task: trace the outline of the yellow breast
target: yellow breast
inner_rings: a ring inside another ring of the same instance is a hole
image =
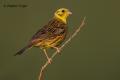
[[[35,45],[35,46],[39,47],[37,46],[41,47],[44,47],[49,48],[57,45],[60,41],[64,39],[64,37],[62,36],[57,36],[56,38],[52,39],[53,38],[49,39],[43,40]]]

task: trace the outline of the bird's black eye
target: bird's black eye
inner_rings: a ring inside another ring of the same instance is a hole
[[[65,10],[62,10],[62,12],[65,12]]]

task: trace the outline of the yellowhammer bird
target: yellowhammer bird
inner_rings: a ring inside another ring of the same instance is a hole
[[[49,24],[47,24],[41,28],[41,29],[36,32],[30,40],[27,46],[26,46],[16,53],[15,56],[18,55],[22,54],[24,51],[30,48],[36,46],[34,47],[38,47],[41,48],[44,52],[50,64],[51,62],[51,60],[48,56],[46,50],[48,48],[52,48],[56,49],[59,54],[60,51],[58,47],[65,38],[67,33],[67,17],[71,14],[72,14],[68,9],[64,8],[62,8],[58,9],[54,14],[54,17],[47,23]]]

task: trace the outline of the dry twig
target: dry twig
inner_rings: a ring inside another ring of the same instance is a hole
[[[71,39],[73,39],[78,33],[79,31],[80,33],[81,28],[85,25],[85,21],[86,17],[85,16],[81,23],[79,27],[78,26],[78,30],[77,28],[76,30],[65,42],[60,48],[60,50],[64,48],[63,47],[71,41]],[[49,64],[48,60],[42,67],[40,71],[39,78],[38,80],[43,80],[43,75],[44,71]],[[55,51],[51,57],[52,60],[57,54],[57,50],[56,53]]]

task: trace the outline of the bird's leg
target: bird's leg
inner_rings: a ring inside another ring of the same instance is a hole
[[[52,61],[52,60],[50,57],[49,59],[46,49],[43,49],[44,52],[46,56],[49,63],[50,65]]]
[[[60,53],[60,48],[53,46],[52,48],[56,49],[57,52]]]

